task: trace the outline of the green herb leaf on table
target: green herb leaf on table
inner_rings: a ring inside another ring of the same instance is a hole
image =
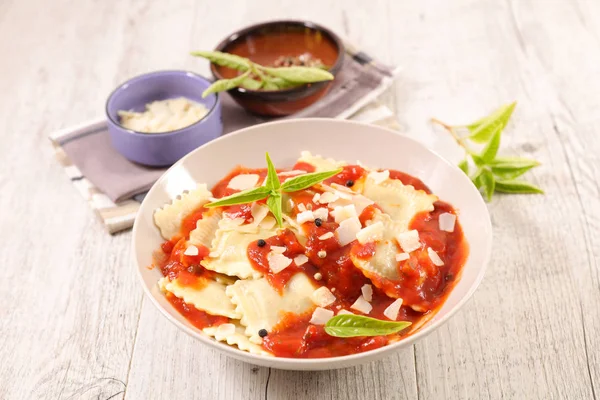
[[[495,185],[496,181],[491,171],[485,168],[481,174],[477,182],[480,182],[480,188],[485,196],[487,201],[491,201],[493,194],[495,190]]]
[[[514,157],[498,157],[490,163],[492,172],[498,177],[504,179],[513,179],[518,177],[535,167],[541,165],[538,161],[530,159]]]
[[[204,58],[215,64],[226,67],[234,69],[239,71],[244,72],[251,68],[251,63],[249,59],[238,56],[233,54],[215,51],[193,51],[191,55]]]
[[[501,126],[497,125],[494,132],[482,151],[479,156],[484,163],[488,163],[492,161],[496,157],[500,144],[502,131]]]
[[[338,315],[330,319],[325,325],[324,330],[328,335],[338,337],[376,336],[387,335],[397,333],[410,326],[412,322],[402,321],[386,321],[358,315],[345,314]]]
[[[459,163],[458,166],[464,173],[468,175],[469,173],[469,166],[468,161],[469,160],[465,159]]]
[[[333,171],[317,172],[304,174],[290,179],[284,182],[281,189],[285,192],[293,192],[305,189],[315,185],[329,178],[338,174],[344,170],[342,168]]]
[[[491,200],[494,192],[509,193],[521,193],[526,194],[543,193],[542,189],[527,182],[515,179],[541,164],[538,161],[526,158],[498,156],[501,142],[501,136],[504,128],[507,124],[516,106],[516,102],[500,107],[491,114],[471,124],[463,126],[453,126],[440,121],[434,118],[433,122],[439,124],[449,131],[459,146],[465,150],[465,158],[457,165],[465,174],[469,175],[470,163],[477,167],[475,173],[469,176],[476,187],[480,190],[487,201]],[[484,146],[480,151],[475,151],[469,142]],[[460,129],[469,131],[470,135],[464,136],[459,134]]]
[[[510,118],[516,105],[516,101],[507,105],[503,105],[488,116],[466,126],[472,134],[468,138],[476,143],[485,143],[493,136],[497,129],[503,130]]]
[[[271,190],[264,186],[236,193],[232,195],[225,197],[213,202],[206,204],[205,207],[211,208],[221,206],[227,206],[240,204],[244,204],[264,199],[270,194]]]
[[[543,194],[544,192],[542,189],[530,183],[524,181],[518,180],[496,180],[495,190],[499,192],[505,193],[518,194]]]

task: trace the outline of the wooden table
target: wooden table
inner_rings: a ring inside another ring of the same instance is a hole
[[[259,1],[129,0],[83,1],[1,0],[0,5],[0,150],[2,167],[0,171],[0,264],[4,277],[0,290],[0,398],[5,399],[355,399],[596,399],[600,394],[600,138],[597,132],[600,112],[600,3],[593,0],[529,0],[379,1],[345,0]],[[402,75],[383,100],[397,111],[402,130],[445,152],[452,141],[428,122],[432,115],[451,122],[469,122],[503,103],[518,99],[519,105],[503,141],[503,152],[536,158],[544,164],[527,177],[546,190],[546,196],[498,196],[489,206],[494,226],[493,259],[483,282],[471,301],[451,321],[413,347],[383,361],[345,370],[300,373],[255,367],[225,357],[178,331],[145,299],[130,262],[130,232],[109,236],[55,162],[47,134],[103,114],[104,100],[115,85],[133,75],[157,69],[178,68],[207,72],[206,63],[188,56],[190,49],[210,49],[228,33],[246,24],[275,17],[304,18],[326,24],[383,61],[404,67]]]

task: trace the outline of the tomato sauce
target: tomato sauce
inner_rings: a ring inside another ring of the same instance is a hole
[[[179,313],[183,315],[191,324],[199,329],[201,329],[212,326],[217,326],[229,322],[227,317],[212,315],[197,309],[192,305],[186,303],[169,292],[165,293],[167,299]]]
[[[342,167],[344,169],[340,173],[326,180],[324,183],[331,185],[331,183],[336,183],[340,185],[344,185],[350,187],[354,186],[354,183],[364,176],[367,172],[361,166],[355,165],[349,165]]]
[[[334,232],[339,226],[331,215],[319,221],[305,222],[302,226],[306,240],[299,241],[294,232],[289,229],[280,230],[277,235],[250,244],[246,251],[252,267],[263,274],[271,286],[281,294],[292,276],[303,271],[318,286],[325,286],[337,297],[334,303],[326,307],[336,313],[343,309],[362,316],[362,313],[350,307],[362,293],[361,288],[367,284],[372,285],[373,292],[369,317],[385,320],[384,310],[399,297],[404,301],[396,320],[415,323],[437,311],[460,275],[461,269],[468,255],[468,247],[458,221],[453,232],[440,231],[438,219],[442,213],[456,213],[452,206],[442,201],[436,201],[432,212],[425,212],[415,215],[408,228],[418,230],[422,247],[410,253],[409,259],[397,262],[398,280],[390,280],[366,275],[352,263],[352,258],[369,259],[375,252],[376,246],[373,242],[362,245],[355,241],[341,247]],[[280,357],[309,358],[329,357],[353,354],[385,346],[391,341],[412,333],[409,328],[394,335],[367,337],[339,338],[328,335],[322,326],[310,324],[312,310],[303,315],[287,314],[264,336],[262,347]],[[185,218],[182,224],[181,237],[164,243],[161,247],[165,256],[159,264],[163,275],[189,285],[201,285],[203,281],[198,277],[213,279],[216,274],[201,267],[200,262],[210,250],[200,245],[198,256],[191,257],[184,255],[187,237],[202,215],[204,208],[200,208]],[[212,316],[167,293],[168,300],[195,326],[201,328],[229,322],[227,318]],[[326,206],[312,200],[317,191],[313,189],[286,194],[285,213],[293,217],[305,210],[314,210]],[[364,181],[367,171],[358,165],[344,166],[340,173],[324,182],[330,185],[334,183],[351,187]],[[213,188],[213,196],[220,198],[237,192],[227,187],[232,178],[243,173],[258,174],[261,182],[266,178],[266,169],[252,169],[237,167]],[[285,247],[284,255],[293,261],[290,265],[278,273],[270,271],[268,259],[272,246]],[[404,184],[431,194],[430,189],[420,180],[402,172],[390,170],[390,178],[400,180]],[[230,218],[244,218],[248,223],[252,221],[251,207],[247,204],[223,207]],[[359,216],[361,224],[365,225],[380,208],[376,203],[366,207]],[[434,265],[427,251],[428,246],[434,250],[445,263],[441,266]],[[299,161],[292,169],[314,172],[314,166]],[[308,262],[298,265],[293,259],[300,254],[308,256]],[[279,180],[284,181],[289,176],[282,176]],[[335,235],[327,239],[331,231]]]
[[[405,185],[409,185],[413,186],[416,190],[422,190],[429,194],[433,192],[419,179],[403,172],[395,170],[389,170],[391,179],[396,179],[401,181]]]
[[[285,314],[281,321],[275,326],[270,334],[263,339],[263,347],[267,350],[280,357],[305,358],[318,358],[331,357],[362,352],[382,347],[388,343],[387,337],[383,336],[367,337],[339,338],[328,335],[322,326],[308,324],[311,317],[310,313],[302,315]]]
[[[304,254],[304,248],[297,239],[294,233],[287,229],[276,236],[266,239],[265,243],[262,247],[258,245],[258,241],[252,242],[248,247],[247,254],[253,268],[263,274],[271,285],[273,287],[281,293],[287,283],[296,273],[301,271],[306,273],[308,277],[313,277],[317,270],[311,265],[306,263],[298,267],[293,260],[291,265],[278,273],[274,273],[269,269],[268,255],[271,250],[271,246],[276,246],[287,247],[283,255],[292,259],[297,255]]]

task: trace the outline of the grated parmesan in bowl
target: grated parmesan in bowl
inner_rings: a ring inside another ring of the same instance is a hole
[[[178,130],[189,126],[199,121],[207,115],[209,111],[203,104],[195,102],[184,97],[156,101],[146,104],[144,112],[140,112],[119,110],[117,113],[120,119],[120,123],[123,127],[137,132],[148,133],[163,133]]]

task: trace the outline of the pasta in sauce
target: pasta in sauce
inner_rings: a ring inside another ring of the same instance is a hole
[[[399,340],[413,332],[439,309],[458,278],[468,255],[468,247],[453,207],[437,198],[422,181],[395,170],[372,170],[362,165],[352,165],[303,152],[297,163],[288,170],[277,171],[280,182],[307,172],[325,171],[341,167],[341,172],[321,183],[300,191],[284,194],[283,226],[278,228],[263,199],[253,203],[207,209],[204,205],[213,197],[219,199],[244,189],[261,186],[266,178],[266,169],[235,168],[209,191],[204,183],[154,213],[155,223],[165,240],[153,263],[164,274],[158,285],[169,301],[193,325],[215,339],[249,352],[266,356],[308,358],[341,356],[371,350]],[[342,338],[328,335],[323,328],[324,319],[344,313],[363,315],[382,320],[410,321],[414,326],[392,335]],[[445,221],[455,221],[453,226],[440,222],[440,215]]]

